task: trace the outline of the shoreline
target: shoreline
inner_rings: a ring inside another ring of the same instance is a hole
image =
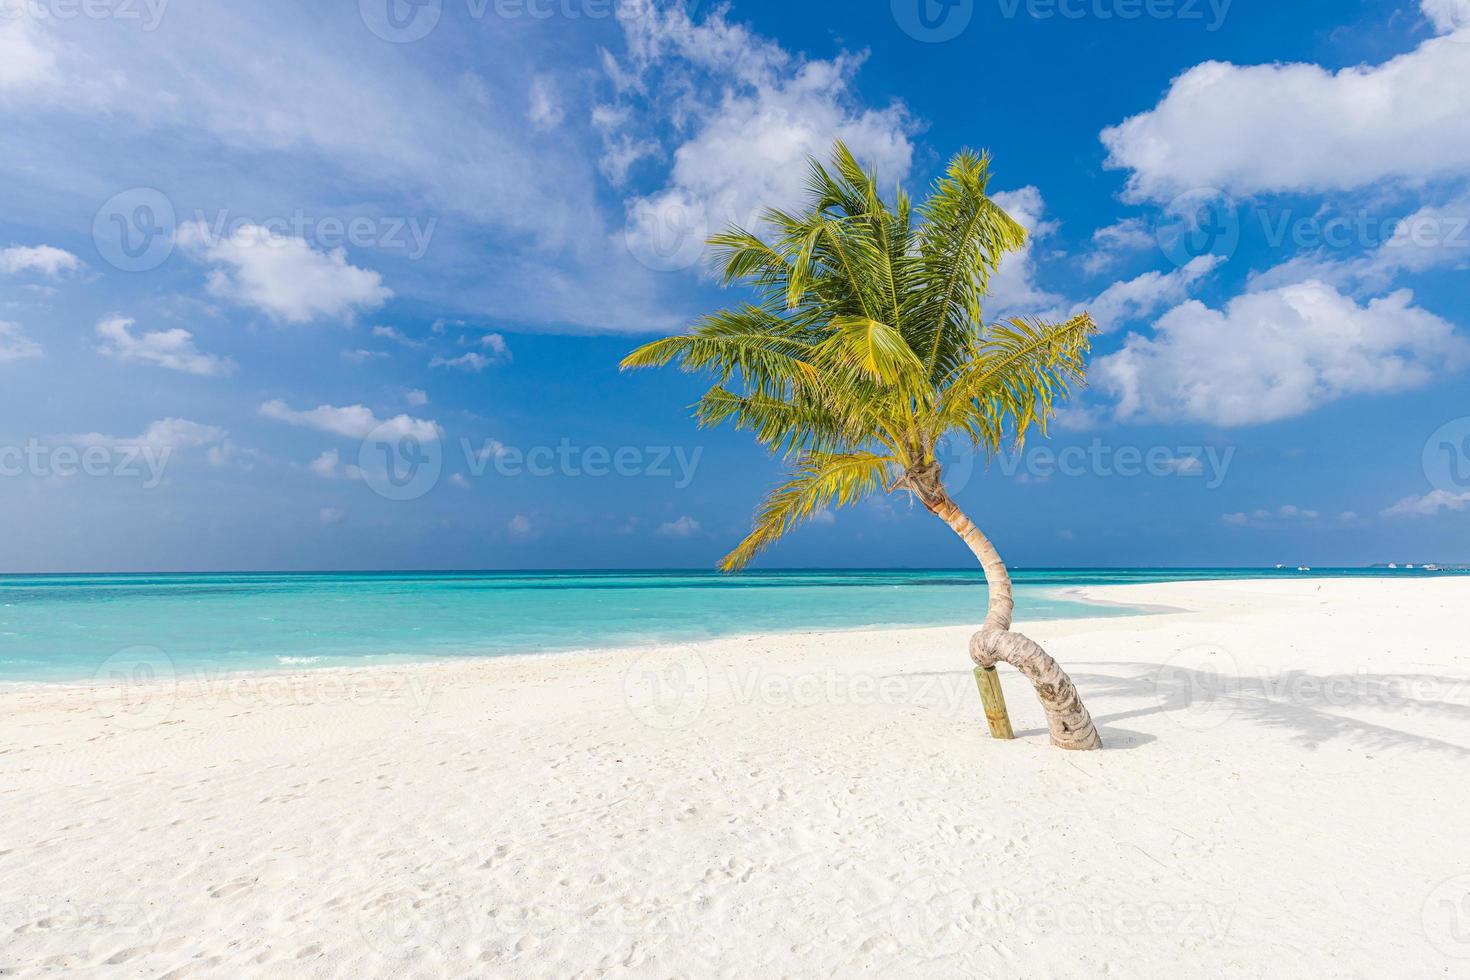
[[[1445,830],[1463,803],[1463,767],[1470,758],[1470,654],[1458,632],[1470,581],[1321,580],[1197,582],[1095,587],[1102,600],[1172,604],[1177,614],[1020,622],[1073,676],[1104,737],[1103,752],[1065,753],[1050,747],[1036,696],[1017,671],[1001,670],[1017,740],[989,739],[965,649],[972,626],[751,635],[686,644],[284,672],[131,701],[95,684],[0,692],[0,868],[12,900],[0,907],[1,967],[27,977],[67,967],[115,975],[505,975],[931,972],[938,961],[958,975],[1171,977],[1201,961],[1229,965],[1228,976],[1439,975],[1459,952],[1443,902],[1470,894],[1470,842]]]
[[[212,668],[193,666],[175,670],[175,676],[207,677],[210,683],[239,676],[263,678],[293,677],[331,672],[386,671],[444,667],[484,662],[498,662],[525,658],[578,657],[615,651],[652,651],[663,647],[714,644],[728,641],[837,634],[927,630],[977,629],[983,617],[983,602],[975,602],[979,613],[972,623],[909,624],[869,624],[847,627],[826,627],[796,630],[761,630],[695,638],[687,640],[614,642],[604,646],[586,646],[563,649],[538,649],[499,653],[479,653],[456,656],[430,656],[386,663],[281,664],[268,666]],[[1129,619],[1191,612],[1185,607],[1111,599],[1091,594],[1100,591],[1155,587],[1154,583],[1130,583],[1122,585],[1049,586],[1037,587],[1040,594],[1075,604],[1128,612],[1109,616],[1058,617],[1017,620],[1022,624],[1045,624],[1114,619]],[[30,690],[63,689],[87,689],[111,683],[96,679],[95,672],[92,677],[58,680],[0,680],[0,694]],[[1190,580],[1196,582],[1272,582],[1268,579]],[[146,684],[147,680],[136,680],[129,683]]]

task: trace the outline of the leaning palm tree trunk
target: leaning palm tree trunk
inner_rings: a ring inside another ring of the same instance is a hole
[[[983,669],[1007,662],[1031,681],[1046,715],[1052,744],[1067,750],[1101,749],[1102,743],[1094,723],[1069,676],[1042,647],[1024,635],[1010,631],[1014,603],[1010,576],[995,546],[955,504],[935,475],[932,479],[915,480],[913,488],[922,503],[961,537],[979,560],[986,576],[989,595],[987,618],[969,642],[972,660]]]

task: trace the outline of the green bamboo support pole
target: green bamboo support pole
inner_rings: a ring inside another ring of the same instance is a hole
[[[976,667],[974,673],[981,700],[992,737],[998,739],[1011,739],[1015,737],[1008,714],[1001,684],[995,667]]]

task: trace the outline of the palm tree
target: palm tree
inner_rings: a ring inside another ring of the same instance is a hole
[[[1086,313],[1057,324],[1017,318],[982,328],[981,303],[1002,255],[1023,247],[1027,232],[986,195],[990,157],[966,151],[955,156],[927,201],[916,209],[900,187],[891,203],[880,198],[875,180],[838,141],[830,169],[811,159],[807,208],[799,213],[766,210],[772,242],[735,227],[709,239],[724,283],[750,286],[757,301],[703,316],[688,333],[651,342],[626,356],[622,369],[680,365],[684,370],[710,372],[718,379],[694,408],[702,427],[730,422],[791,462],[791,478],[773,490],[757,512],[753,529],[720,563],[724,571],[737,571],[790,530],[825,509],[852,505],[873,494],[906,491],[955,531],[980,561],[988,586],[990,608],[970,643],[970,656],[981,669],[1008,662],[1032,682],[1046,714],[1053,744],[1069,749],[1099,749],[1101,740],[1067,673],[1036,643],[1012,630],[1013,595],[1009,575],[997,549],[947,494],[936,452],[945,437],[965,439],[989,456],[1013,439],[1018,448],[1031,426],[1044,430],[1070,384],[1084,381],[1084,358],[1096,328]]]

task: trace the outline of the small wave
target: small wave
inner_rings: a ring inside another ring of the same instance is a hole
[[[323,659],[319,656],[311,656],[307,657],[295,656],[277,656],[278,663],[282,665],[302,665],[316,663]]]

